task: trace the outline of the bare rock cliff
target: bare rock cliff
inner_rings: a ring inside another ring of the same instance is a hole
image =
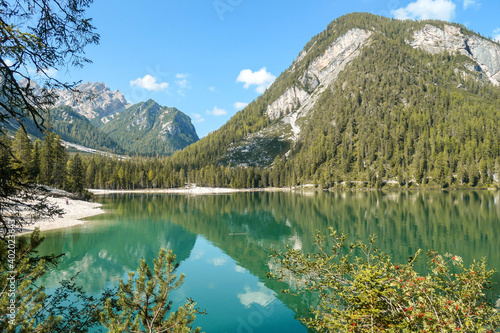
[[[93,83],[87,82],[77,86],[76,90],[84,92],[83,96],[76,96],[70,91],[65,90],[58,92],[59,96],[56,106],[67,105],[72,107],[77,112],[88,119],[92,119],[97,117],[101,119],[122,111],[126,108],[128,104],[123,94],[117,90],[112,92],[106,84],[97,82]]]
[[[332,43],[325,51],[310,64],[299,79],[301,86],[295,85],[289,88],[275,101],[268,106],[267,114],[271,120],[282,118],[282,121],[291,125],[293,133],[293,139],[296,140],[300,131],[296,120],[306,114],[313,107],[321,93],[337,78],[339,73],[354,59],[360,54],[361,47],[366,43],[372,32],[356,28],[347,32]],[[306,52],[303,51],[295,61],[294,66],[305,56]]]
[[[408,42],[414,47],[421,49],[434,54],[447,51],[448,52],[462,54],[471,58],[479,65],[478,69],[484,72],[485,74],[494,85],[500,85],[500,46],[488,40],[475,35],[467,35],[463,34],[460,28],[452,25],[445,25],[443,29],[427,23],[422,29],[415,32],[413,36],[413,40]]]

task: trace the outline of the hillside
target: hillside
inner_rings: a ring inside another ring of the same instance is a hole
[[[51,122],[53,132],[59,135],[64,140],[68,142],[76,143],[82,146],[94,149],[112,152],[118,154],[123,154],[125,151],[117,142],[91,124],[88,119],[78,113],[68,106],[60,106],[51,110]]]
[[[334,20],[325,30],[311,39],[289,68],[280,75],[270,88],[222,127],[198,142],[173,155],[169,162],[177,169],[201,169],[211,165],[256,167],[260,170],[256,178],[270,185],[285,186],[313,182],[329,187],[341,182],[359,181],[369,186],[380,186],[381,182],[392,181],[402,184],[432,182],[437,185],[491,183],[498,180],[497,176],[500,166],[500,45],[456,24],[437,21],[399,21],[368,14],[350,14]]]
[[[190,144],[199,140],[195,129],[191,122],[190,118],[176,108],[170,108],[161,106],[151,99],[131,106],[104,124],[101,129],[128,151],[135,154],[158,155],[170,154],[185,147]]]

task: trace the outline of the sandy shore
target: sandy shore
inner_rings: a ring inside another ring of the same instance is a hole
[[[98,203],[69,199],[68,200],[68,205],[65,198],[55,198],[49,197],[48,201],[54,204],[56,204],[66,212],[60,217],[58,217],[41,219],[23,229],[22,234],[31,233],[37,226],[42,231],[65,228],[74,226],[86,223],[80,219],[104,213],[104,210],[100,208],[102,205]]]

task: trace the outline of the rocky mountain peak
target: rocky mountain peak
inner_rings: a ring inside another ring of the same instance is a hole
[[[93,118],[105,119],[110,116],[121,112],[127,108],[128,104],[123,94],[118,90],[112,91],[105,83],[97,82],[86,82],[77,86],[75,89],[83,94],[75,94],[70,91],[64,90],[58,92],[59,96],[56,106],[66,105],[71,106],[74,110],[88,119],[95,119]]]
[[[412,41],[406,41],[412,46],[434,54],[445,52],[456,53],[464,55],[475,61],[479,67],[476,66],[475,70],[484,72],[487,78],[495,85],[500,85],[500,46],[497,44],[474,34],[467,34],[463,32],[461,28],[453,25],[445,24],[443,28],[430,24],[425,24],[423,28],[414,32]]]
[[[132,105],[104,125],[101,129],[130,152],[139,152],[143,154],[170,154],[194,142],[199,140],[195,129],[189,117],[177,109],[172,107],[161,106],[152,99]]]

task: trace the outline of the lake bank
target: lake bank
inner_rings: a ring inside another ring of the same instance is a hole
[[[32,232],[37,226],[42,231],[43,231],[72,227],[86,223],[83,219],[92,216],[101,214],[105,212],[102,208],[102,204],[98,203],[72,199],[49,197],[47,199],[49,203],[57,205],[60,208],[64,210],[64,214],[60,216],[56,216],[52,218],[46,218],[40,219],[31,224],[25,226],[20,234],[27,234]]]
[[[198,187],[196,186],[180,188],[176,188],[134,189],[133,190],[127,189],[116,190],[102,189],[88,189],[88,191],[95,195],[120,194],[134,194],[158,194],[162,193],[169,194],[184,194],[197,195],[220,194],[225,194],[247,192],[295,192],[299,193],[304,192],[335,192],[340,191],[344,192],[357,191],[361,192],[374,191],[407,191],[411,192],[428,191],[497,191],[498,187],[479,187],[459,186],[443,188],[429,186],[425,187],[415,187],[409,188],[405,187],[387,186],[382,188],[358,187],[335,187],[324,189],[311,184],[292,187],[242,188],[236,189],[232,188],[212,187]]]
[[[145,189],[123,190],[115,190],[93,189],[87,190],[95,195],[117,194],[124,193],[148,193],[153,194],[157,193],[178,194],[204,195],[209,194],[226,194],[244,192],[261,192],[288,191],[292,191],[295,189],[285,188],[257,188],[235,189],[231,188],[211,187],[188,187],[184,188],[162,189]]]

